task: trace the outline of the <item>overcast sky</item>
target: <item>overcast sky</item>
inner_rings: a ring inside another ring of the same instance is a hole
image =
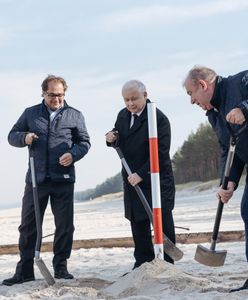
[[[248,33],[247,29],[248,1],[244,0],[181,1],[173,0],[97,0],[0,0],[0,69],[1,103],[0,118],[1,126],[0,137],[1,159],[1,188],[0,207],[12,204],[20,204],[24,187],[24,179],[28,163],[27,148],[14,148],[7,143],[7,134],[25,108],[41,101],[41,83],[48,73],[62,76],[67,80],[69,87],[66,97],[67,103],[83,112],[91,139],[92,147],[86,157],[76,164],[77,172],[76,191],[94,187],[115,174],[120,170],[120,162],[114,150],[105,146],[105,133],[112,128],[118,112],[124,105],[121,95],[121,86],[130,79],[139,79],[146,85],[149,97],[168,117],[171,123],[172,134],[171,157],[191,132],[196,130],[200,123],[207,121],[203,111],[189,104],[189,100],[182,87],[182,82],[188,70],[196,64],[205,65],[215,69],[218,74],[225,76],[247,69],[248,57]]]

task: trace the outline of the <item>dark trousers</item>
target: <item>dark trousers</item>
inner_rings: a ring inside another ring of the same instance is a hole
[[[246,184],[245,187],[241,202],[241,215],[244,222],[245,230],[246,249],[246,258],[248,262],[248,184]]]
[[[131,226],[134,243],[135,248],[134,251],[134,255],[135,261],[134,268],[138,267],[145,262],[152,261],[155,257],[153,243],[152,244],[151,225],[148,219],[140,221],[135,221],[132,217],[131,222]],[[163,227],[163,231],[168,238],[175,244],[175,232],[173,216],[171,210],[164,210],[162,214]],[[168,255],[164,253],[164,259],[170,263],[174,263],[173,259],[171,259]]]
[[[66,265],[66,261],[70,256],[72,247],[74,227],[73,222],[73,201],[74,183],[57,183],[49,181],[41,184],[37,186],[39,201],[42,222],[43,220],[44,214],[50,197],[51,208],[54,216],[55,230],[53,249],[54,254],[53,263],[54,270]],[[21,274],[25,276],[32,275],[33,273],[33,266],[35,251],[36,237],[37,237],[35,216],[32,185],[26,183],[22,205],[21,224],[19,228],[20,235],[19,240],[20,260],[17,265],[16,270],[16,274]]]

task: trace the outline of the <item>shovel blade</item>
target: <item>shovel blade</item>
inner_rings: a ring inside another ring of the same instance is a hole
[[[222,250],[218,251],[214,250],[210,250],[205,247],[201,245],[198,245],[196,251],[194,259],[198,262],[204,265],[215,267],[223,266],[224,264],[227,252],[226,250]]]
[[[56,282],[55,281],[45,264],[43,260],[41,259],[43,258],[35,258],[36,265],[37,265],[42,275],[46,281],[48,285],[52,285]]]
[[[164,252],[168,255],[174,260],[176,261],[180,260],[183,256],[183,252],[177,247],[175,245],[172,241],[164,236],[164,242],[163,244],[164,248]]]

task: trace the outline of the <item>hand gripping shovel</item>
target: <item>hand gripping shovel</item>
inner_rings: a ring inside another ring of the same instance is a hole
[[[45,264],[41,257],[40,256],[40,251],[42,239],[42,238],[41,217],[39,204],[37,187],[36,182],[36,178],[34,164],[34,159],[31,155],[30,158],[30,165],[32,181],[33,193],[34,202],[35,214],[36,221],[37,237],[35,249],[35,262],[39,269],[42,275],[46,281],[48,285],[52,285],[56,282],[55,281]]]
[[[176,261],[180,260],[183,256],[183,252],[178,248],[175,245],[163,232],[164,248],[164,252]],[[153,213],[146,198],[141,189],[138,185],[135,185],[134,187],[146,211],[150,221],[152,225],[153,223]],[[117,152],[126,171],[128,175],[132,175],[132,172],[128,165],[120,148],[118,147],[114,147]]]
[[[219,200],[214,226],[213,232],[212,236],[210,249],[208,249],[202,245],[198,245],[196,251],[194,259],[198,262],[205,265],[214,267],[223,266],[224,264],[227,252],[226,250],[215,250],[219,229],[221,219],[223,210],[224,204]],[[222,189],[227,189],[228,182],[233,159],[238,136],[242,133],[246,126],[243,126],[238,132],[234,134],[229,124],[227,122],[227,126],[231,136],[230,141],[229,149],[224,172],[224,178],[222,184]]]

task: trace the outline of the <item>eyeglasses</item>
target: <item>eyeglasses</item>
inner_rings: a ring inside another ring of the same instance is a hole
[[[62,98],[66,95],[64,94],[58,94],[50,93],[46,93],[48,97],[53,98],[57,98],[55,97]]]

